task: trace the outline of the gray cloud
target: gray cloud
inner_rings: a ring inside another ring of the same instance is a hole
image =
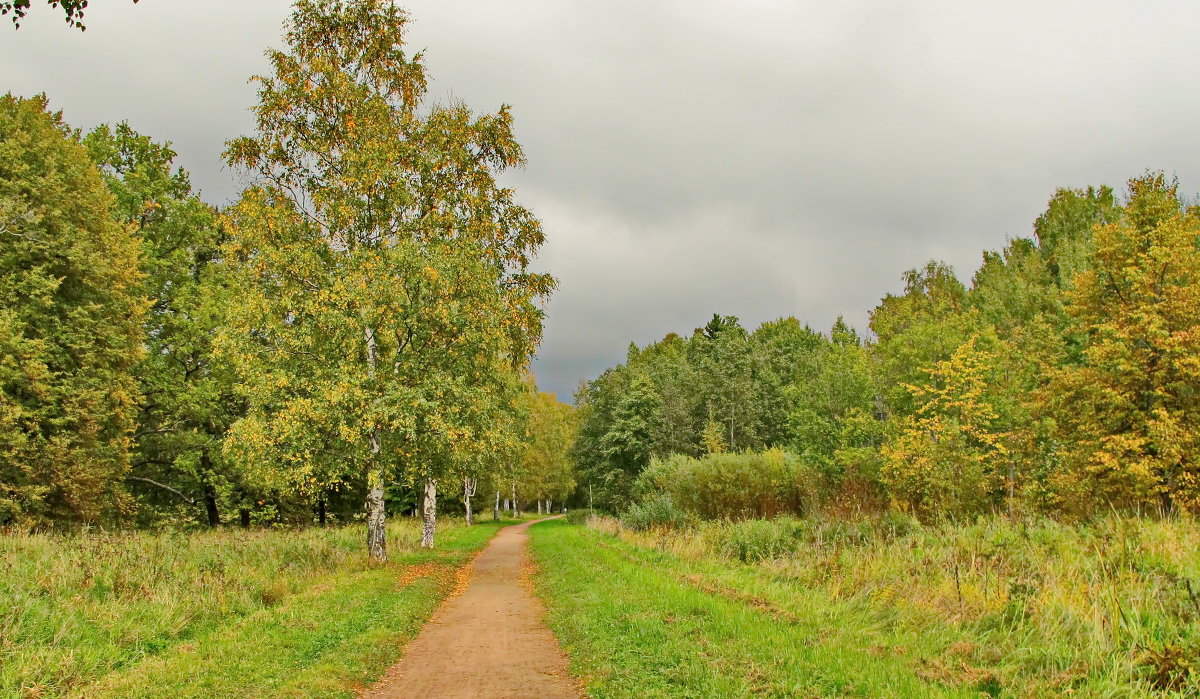
[[[880,295],[898,289],[900,272],[932,258],[945,259],[968,279],[984,250],[1025,234],[1056,187],[1121,182],[1151,167],[1178,174],[1185,189],[1200,189],[1200,144],[1192,125],[1200,109],[1200,93],[1187,87],[1200,50],[1192,36],[1200,7],[1188,2],[890,2],[800,3],[756,1],[514,2],[412,0],[411,46],[427,51],[435,99],[461,99],[479,110],[512,103],[530,164],[507,178],[545,222],[548,240],[539,264],[558,275],[562,286],[549,305],[545,342],[536,367],[542,386],[566,397],[578,383],[623,358],[629,340],[644,344],[670,331],[687,333],[714,312],[741,316],[747,326],[788,314],[823,329],[840,313],[861,328]],[[19,33],[0,28],[0,64],[7,67],[0,88],[26,94],[44,90],[76,126],[127,119],[140,131],[175,142],[181,159],[211,201],[232,198],[237,186],[218,158],[224,140],[249,130],[253,90],[244,79],[265,68],[262,50],[281,44],[279,26],[289,10],[282,0],[147,0],[135,7],[119,1],[93,8],[85,35],[69,31],[48,10],[36,8]]]

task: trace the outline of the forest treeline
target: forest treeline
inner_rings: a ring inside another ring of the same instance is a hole
[[[839,319],[828,332],[818,332],[791,317],[765,323],[750,333],[736,318],[717,315],[687,338],[673,333],[645,347],[630,346],[626,361],[581,387],[576,397],[582,423],[574,451],[583,484],[591,487],[595,505],[620,512],[636,501],[641,519],[668,521],[682,508],[700,516],[758,516],[815,509],[839,511],[898,509],[924,517],[963,517],[1002,509],[1081,517],[1108,510],[1162,513],[1200,510],[1200,210],[1181,199],[1175,182],[1150,172],[1129,182],[1123,197],[1107,187],[1057,191],[1033,227],[1033,237],[1011,240],[1001,252],[986,252],[968,287],[947,264],[934,261],[904,273],[904,292],[886,295],[870,313],[870,332],[864,336]]]
[[[47,97],[0,97],[0,526],[187,523],[303,523],[367,516],[372,556],[385,558],[384,512],[413,510],[420,501],[430,544],[439,484],[469,508],[472,495],[495,508],[501,495],[515,504],[561,500],[575,487],[564,455],[574,436],[573,409],[535,388],[526,368],[541,336],[542,304],[556,282],[528,268],[543,239],[540,223],[495,176],[524,162],[508,108],[478,115],[462,104],[430,104],[424,100],[428,78],[420,56],[404,53],[405,13],[388,2],[302,2],[287,23],[286,50],[269,50],[271,74],[257,77],[256,133],[229,141],[224,161],[251,182],[234,203],[221,211],[200,199],[170,147],[121,124],[80,133],[49,108]]]

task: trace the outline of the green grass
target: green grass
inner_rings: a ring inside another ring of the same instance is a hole
[[[488,520],[474,527],[439,522],[438,547],[432,552],[419,550],[417,523],[399,519],[388,526],[392,561],[383,567],[369,564],[362,549],[362,526],[299,530],[228,530],[191,534],[7,535],[0,537],[0,697],[112,696],[116,697],[349,696],[383,672],[453,586],[453,571],[486,543],[499,527]],[[404,583],[397,581],[413,570],[427,573]]]
[[[560,520],[537,525],[531,531],[534,555],[539,567],[537,586],[549,609],[548,622],[562,640],[575,672],[583,677],[593,697],[637,697],[852,696],[897,697],[977,696],[979,690],[947,687],[915,676],[905,658],[874,648],[854,616],[810,592],[796,589],[788,607],[777,606],[759,597],[754,579],[727,576],[728,566],[703,565],[626,543],[612,536]]]
[[[966,525],[923,526],[905,518],[887,517],[857,522],[815,519],[701,523],[686,528],[633,532],[608,519],[593,520],[591,529],[545,525],[534,528],[534,542],[555,627],[567,639],[580,672],[590,675],[598,696],[634,696],[643,682],[661,694],[755,694],[753,683],[728,684],[759,662],[761,643],[777,650],[794,638],[817,669],[807,685],[801,668],[793,674],[786,663],[768,670],[774,678],[760,693],[784,695],[788,680],[812,695],[926,696],[955,691],[1021,697],[1070,695],[1103,697],[1200,696],[1200,527],[1194,521],[1112,518],[1085,526],[988,518]],[[739,647],[721,611],[704,617],[681,634],[674,619],[699,594],[768,620],[746,632],[767,636]],[[688,670],[679,690],[669,678],[676,668],[694,666],[703,659],[718,664],[711,674]],[[887,679],[895,671],[906,677],[906,684]],[[657,645],[667,649],[659,659],[650,652]],[[717,640],[729,651],[706,650]],[[636,641],[629,650],[621,650],[626,638]]]

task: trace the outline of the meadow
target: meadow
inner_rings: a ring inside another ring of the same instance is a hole
[[[211,697],[216,696],[352,697],[399,657],[402,648],[454,586],[454,571],[489,540],[500,525],[488,521],[471,527],[449,521],[439,526],[437,549],[419,549],[419,521],[398,518],[388,524],[391,561],[382,565],[367,560],[361,525],[298,529],[231,529],[186,533],[105,532],[0,534],[0,697],[137,696]]]
[[[1086,525],[989,517],[967,524],[922,525],[912,518],[893,515],[852,521],[815,518],[700,522],[635,531],[610,518],[597,517],[584,524],[546,523],[532,530],[534,555],[541,568],[537,583],[550,609],[549,619],[595,697],[672,696],[1086,696],[1107,697],[1194,696],[1200,693],[1200,604],[1198,600],[1200,527],[1194,522],[1109,516]]]

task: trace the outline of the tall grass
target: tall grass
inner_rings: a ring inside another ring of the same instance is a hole
[[[911,518],[893,515],[856,521],[783,518],[767,520],[701,522],[689,527],[634,531],[613,520],[599,520],[594,526],[640,546],[674,554],[685,559],[746,562],[766,580],[786,582],[774,593],[785,598],[788,587],[823,591],[833,603],[850,605],[883,626],[901,628],[931,640],[932,646],[914,670],[942,681],[976,683],[983,672],[1016,696],[1040,696],[1073,690],[1095,695],[1124,696],[1154,693],[1200,695],[1200,526],[1193,520],[1131,518],[1114,515],[1084,526],[1041,520],[982,519],[970,524],[923,525]]]
[[[230,621],[275,605],[313,584],[317,576],[332,571],[362,570],[368,567],[359,525],[335,528],[292,530],[222,530],[199,533],[114,533],[93,531],[76,534],[0,533],[0,696],[57,696],[107,673],[123,669]],[[419,536],[415,521],[392,521],[389,526],[389,545],[397,552],[415,549]]]

